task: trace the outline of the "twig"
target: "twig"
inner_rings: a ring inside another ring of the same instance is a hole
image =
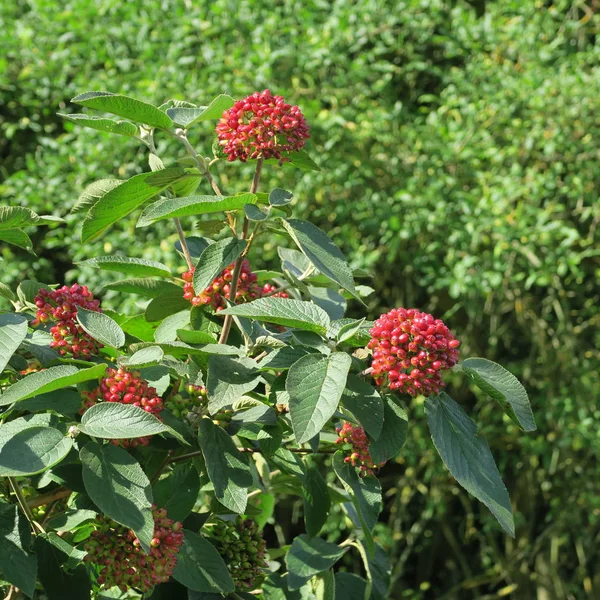
[[[170,464],[182,461],[202,455],[202,451],[194,451],[186,454],[175,456],[170,459]],[[240,447],[236,449],[242,453],[263,453],[262,449],[258,448],[248,448]],[[313,453],[312,449],[304,448],[283,448],[293,453]],[[334,454],[338,449],[331,449],[319,449],[314,453],[319,454]]]
[[[150,484],[153,484],[157,482],[166,466],[170,463],[171,459],[172,451],[169,451],[150,480]]]
[[[184,256],[187,264],[190,271],[194,268],[193,260],[182,228],[181,223],[179,218],[175,217],[174,220],[177,231],[181,245]]]
[[[72,491],[66,488],[61,487],[56,490],[38,496],[27,501],[27,505],[30,509],[45,505],[60,499],[70,496],[72,493]]]
[[[37,522],[27,502],[17,481],[14,477],[8,477],[9,483],[13,491],[22,510],[32,526],[35,531],[37,529],[40,533],[45,533],[45,531],[41,524]]]

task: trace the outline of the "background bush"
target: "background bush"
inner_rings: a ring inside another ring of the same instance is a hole
[[[391,551],[396,598],[595,598],[600,596],[600,499],[598,495],[600,323],[599,201],[600,121],[596,113],[600,91],[599,0],[465,2],[458,0],[311,0],[306,2],[242,0],[136,2],[69,0],[17,0],[1,3],[0,102],[0,190],[2,201],[65,217],[84,185],[102,177],[128,177],[148,167],[137,142],[77,128],[55,115],[71,111],[68,100],[82,91],[103,89],[160,103],[172,97],[202,104],[224,90],[237,98],[265,86],[300,105],[313,129],[308,150],[324,169],[319,173],[272,169],[270,183],[296,190],[302,208],[337,241],[355,265],[373,273],[370,314],[399,305],[423,307],[446,320],[470,352],[497,360],[518,374],[530,392],[540,428],[536,435],[520,436],[487,398],[474,394],[460,399],[477,415],[489,411],[484,433],[497,456],[517,511],[517,540],[507,540],[478,504],[467,497],[443,471],[421,424],[422,410],[418,403],[411,407],[414,425],[402,459],[381,471],[388,501],[378,540]],[[169,229],[159,226],[135,232],[133,220],[82,250],[73,243],[77,219],[67,216],[67,226],[32,231],[38,258],[2,246],[2,282],[11,283],[32,276],[48,283],[74,279],[73,261],[121,250],[178,265]],[[209,127],[193,142],[210,155],[211,134]],[[296,528],[291,506],[281,508],[282,527]],[[96,287],[105,282],[98,273],[84,270],[80,278]],[[231,192],[227,165],[218,165],[224,188]],[[253,259],[257,267],[273,256],[269,247]]]

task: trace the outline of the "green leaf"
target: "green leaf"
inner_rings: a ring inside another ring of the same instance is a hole
[[[154,338],[156,342],[173,342],[177,340],[178,336],[178,330],[189,325],[190,321],[190,309],[186,307],[186,309],[171,315],[165,318],[155,331]],[[194,343],[183,339],[181,340],[187,343]],[[206,343],[213,343],[214,339],[209,342],[203,342]]]
[[[253,204],[247,204],[243,207],[246,217],[251,221],[255,221],[257,222],[266,220],[268,218],[268,214]]]
[[[209,397],[209,403],[208,407],[211,414],[214,414],[223,408],[231,405],[243,395],[255,389],[261,380],[261,376],[257,369],[257,363],[251,358],[236,358],[228,356],[213,355],[209,357],[208,364],[207,389]]]
[[[142,203],[156,195],[174,183],[189,176],[183,168],[170,168],[155,172],[141,173],[121,183],[110,190],[93,205],[88,212],[83,224],[81,238],[83,242],[88,242],[97,238],[119,220],[138,208]]]
[[[155,365],[161,362],[164,356],[164,351],[158,346],[149,346],[151,347],[144,348],[136,352],[130,357],[120,363],[129,368],[141,368]]]
[[[284,154],[284,158],[288,159],[283,164],[284,167],[293,167],[298,168],[304,171],[320,171],[321,169],[308,155],[305,151],[300,150],[289,154]],[[279,164],[279,159],[269,159],[264,162],[270,164]]]
[[[190,344],[210,344],[217,343],[217,340],[214,334],[211,334],[204,331],[195,331],[183,329],[177,329],[176,334],[179,339],[184,342]]]
[[[13,206],[0,206],[0,230],[17,229],[27,226],[34,225],[39,222],[40,218],[35,212],[25,207]]]
[[[146,436],[150,436],[168,431],[170,429],[154,416],[137,406],[112,402],[100,402],[87,409],[83,415],[79,427],[81,432],[93,437],[108,439],[129,439]]]
[[[110,119],[84,114],[65,114],[57,113],[57,116],[64,118],[80,125],[104,132],[131,137],[137,136],[138,132],[138,127],[132,123],[127,121],[114,121]]]
[[[210,245],[203,251],[196,266],[193,278],[194,289],[196,294],[202,293],[224,269],[233,263],[240,256],[247,246],[247,242],[234,237],[234,238],[225,239]]]
[[[32,250],[33,244],[29,236],[23,231],[19,229],[4,229],[0,231],[0,240],[26,250]]]
[[[355,574],[346,572],[337,572],[335,575],[335,589],[336,599],[345,600],[365,600],[365,596],[367,585],[367,581],[361,577]]]
[[[43,586],[45,595],[50,600],[63,600],[67,598],[71,600],[89,600],[91,592],[91,582],[84,565],[80,565],[70,572],[62,568],[66,560],[65,553],[43,536],[36,536],[35,547],[38,563],[38,577]],[[66,544],[60,537],[49,534],[55,538]]]
[[[319,271],[358,298],[355,290],[352,272],[340,250],[324,232],[310,222],[294,219],[282,220],[282,224],[302,252]]]
[[[342,325],[337,335],[337,342],[342,343],[353,338],[361,329],[365,321],[365,318],[364,318]]]
[[[0,476],[21,476],[39,473],[63,460],[72,448],[74,439],[66,436],[59,430],[44,424],[35,424],[23,418],[20,418],[0,426]]]
[[[132,278],[109,283],[104,285],[104,289],[114,290],[123,293],[137,294],[147,298],[155,298],[163,294],[167,293],[183,295],[183,291],[182,287],[172,282],[159,279],[145,278]]]
[[[392,396],[388,395],[383,398],[384,417],[382,430],[379,436],[371,442],[369,449],[373,461],[377,464],[388,460],[397,456],[406,441],[408,425],[408,419],[406,413],[397,400]]]
[[[119,325],[107,315],[100,312],[91,311],[79,306],[76,313],[77,320],[83,330],[96,340],[100,342],[104,345],[116,348],[122,347],[125,343],[125,334]]]
[[[26,337],[28,325],[26,316],[13,313],[0,314],[0,372],[1,374],[12,356]]]
[[[87,521],[95,519],[96,515],[96,512],[92,510],[88,510],[84,509],[78,510],[69,509],[64,513],[53,518],[48,521],[48,528],[58,531],[69,531],[75,528],[79,525]]]
[[[514,375],[495,362],[482,358],[468,358],[462,364],[462,368],[481,390],[500,403],[506,413],[526,432],[535,431],[537,428],[526,390]]]
[[[325,334],[330,322],[329,316],[323,309],[310,302],[273,297],[259,299],[252,302],[231,307],[220,312],[221,315],[230,315],[253,318],[259,321],[296,328],[317,333],[321,335]]]
[[[78,95],[70,101],[99,111],[106,112],[140,123],[159,128],[166,129],[170,129],[174,124],[171,118],[157,108],[148,103],[127,96],[100,91],[96,92],[88,92]]]
[[[49,368],[39,372],[28,375],[11,386],[5,393],[0,396],[0,406],[11,404],[15,402],[87,381],[97,379],[102,376],[107,366],[106,364],[99,364],[92,367],[84,369],[79,369],[73,366],[63,365]]]
[[[443,392],[436,396],[427,398],[425,404],[427,419],[434,444],[447,468],[461,486],[487,506],[507,533],[514,537],[515,527],[509,497],[488,445],[484,438],[478,435],[476,426],[457,403]]]
[[[175,123],[185,128],[189,127],[190,124],[194,122],[194,120],[206,110],[206,106],[197,107],[195,106],[177,106],[172,108],[168,108],[165,112]]]
[[[0,282],[0,296],[5,298],[12,302],[16,301],[17,297],[14,292],[10,289],[11,288],[2,282]]]
[[[191,307],[190,303],[183,296],[183,288],[173,288],[153,298],[146,308],[145,313],[145,317],[147,321],[152,322],[161,321],[165,318],[180,312]]]
[[[132,258],[124,256],[116,255],[114,256],[105,256],[88,259],[77,263],[82,266],[88,266],[108,271],[114,271],[123,273],[137,277],[147,277],[164,276],[169,277],[171,273],[168,267],[159,262],[140,258]]]
[[[290,414],[295,437],[298,443],[303,443],[308,441],[320,432],[325,424],[333,415],[337,409],[341,397],[344,390],[352,359],[347,354],[335,352],[328,356],[313,354],[304,357],[299,360],[290,368],[286,382],[286,389],[289,394]]]
[[[332,567],[345,553],[346,549],[316,537],[311,538],[306,535],[300,535],[294,539],[291,547],[286,557],[286,561],[288,572],[288,586],[290,590],[299,589],[314,576]]]
[[[86,186],[70,211],[72,214],[85,211],[87,212],[95,203],[112,189],[118,186],[123,181],[116,179],[100,179]]]
[[[362,528],[365,535],[365,540],[372,554],[374,550],[373,542],[371,533],[377,522],[378,516],[382,509],[382,497],[381,486],[378,480],[372,476],[360,477],[356,468],[344,461],[343,452],[337,451],[333,458],[333,467],[336,474],[349,494],[359,517]]]
[[[253,205],[257,203],[257,195],[248,193],[244,193],[233,196],[216,196],[202,195],[163,199],[157,201],[145,208],[139,218],[136,227],[145,227],[160,220],[177,217],[195,216],[242,209],[246,204]]]
[[[342,404],[353,414],[365,431],[373,440],[377,440],[381,433],[384,422],[384,403],[377,390],[355,375],[349,375],[341,400]]]
[[[363,347],[367,345],[371,338],[369,331],[373,325],[373,321],[365,321],[359,329],[350,337],[345,339],[344,343],[353,347]],[[347,318],[343,318],[341,319],[332,321],[327,335],[332,338],[337,338],[340,332],[345,326],[350,325],[357,322],[355,320]]]
[[[184,530],[184,541],[179,550],[177,561],[173,574],[174,579],[189,589],[197,592],[214,593],[229,593],[234,591],[235,585],[223,560],[214,547],[209,541],[191,531]]]
[[[66,390],[62,389],[51,392],[30,398],[19,402],[19,410],[32,412],[49,411],[54,411],[71,418],[75,417],[78,413],[82,405],[81,395],[75,390]]]
[[[222,116],[223,112],[232,107],[235,103],[232,97],[225,94],[221,94],[215,98],[201,114],[188,124],[188,128],[200,121],[220,119]]]
[[[183,521],[191,512],[198,498],[200,487],[200,481],[197,470],[190,464],[179,463],[175,465],[173,471],[166,477],[157,482],[154,486],[153,490],[154,500],[157,506],[166,509],[169,517],[176,521]]]
[[[276,349],[268,354],[265,358],[261,360],[259,364],[260,370],[272,370],[279,371],[288,369],[301,358],[311,353],[310,349],[300,346],[284,346],[284,347]]]
[[[20,301],[25,304],[30,304],[34,305],[35,296],[37,296],[40,289],[47,288],[47,285],[33,280],[23,280],[19,285],[17,289],[17,295]]]
[[[288,205],[292,200],[294,196],[292,192],[279,188],[274,188],[269,194],[269,204],[276,207]]]
[[[111,444],[100,445],[94,442],[89,442],[79,451],[83,469],[83,480],[88,495],[104,515],[133,530],[138,538],[145,552],[149,553],[154,527],[151,509],[152,501],[152,492],[149,480],[136,460],[125,450]]]
[[[332,320],[338,320],[343,318],[347,307],[347,302],[343,295],[336,290],[330,288],[309,286],[305,289],[310,295],[312,301],[326,312]]]
[[[37,575],[37,560],[35,555],[29,553],[31,542],[31,534],[28,521],[15,504],[7,504],[1,500],[0,505],[0,569],[4,579],[21,590],[32,599],[35,591]]]
[[[317,575],[313,579],[313,587],[316,600],[336,600],[335,592],[336,594],[335,585],[335,577],[332,570],[328,570]]]
[[[312,537],[317,535],[326,522],[331,505],[331,499],[329,493],[327,484],[320,472],[314,464],[308,463],[303,483],[304,520],[307,534]]]
[[[253,480],[250,468],[244,457],[238,450],[231,437],[221,428],[213,423],[211,419],[205,418],[200,420],[198,431],[198,439],[205,462],[208,475],[214,487],[215,496],[224,506],[237,513],[241,514],[245,511],[247,503],[247,489],[252,485]]]

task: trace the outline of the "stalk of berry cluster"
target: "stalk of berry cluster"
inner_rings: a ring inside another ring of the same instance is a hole
[[[245,251],[238,258],[235,263],[232,279],[229,300],[233,302],[236,296],[240,273],[243,261],[248,250],[248,246]],[[259,185],[263,162],[263,158],[258,158],[255,172],[250,191],[251,194],[256,194]],[[231,315],[227,315],[224,320],[223,327],[219,340],[220,345],[226,343],[232,326],[233,318]],[[249,222],[248,218],[244,216],[243,226],[242,230],[241,239],[245,240],[248,234]]]

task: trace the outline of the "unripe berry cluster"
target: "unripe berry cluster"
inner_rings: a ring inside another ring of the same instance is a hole
[[[179,393],[175,394],[166,402],[165,407],[175,416],[179,418],[188,420],[193,425],[197,424],[199,419],[204,413],[208,403],[208,394],[205,387],[189,384],[184,387],[184,393]]]
[[[264,570],[268,565],[265,560],[266,542],[261,536],[256,522],[251,520],[239,517],[234,521],[226,521],[220,520],[208,530],[208,538],[225,562],[236,585],[236,591],[248,591],[253,590],[260,586],[266,574]]]
[[[369,450],[369,441],[364,429],[346,422],[342,427],[337,427],[338,438],[335,444],[343,444],[342,448],[345,455],[344,462],[348,463],[357,468],[361,477],[368,475],[374,475],[374,471],[386,463],[375,464],[372,459]]]
[[[397,308],[381,316],[370,331],[372,338],[367,347],[373,350],[372,373],[377,385],[383,386],[388,385],[391,390],[406,393],[414,397],[420,395],[428,396],[439,393],[444,384],[441,378],[441,371],[452,368],[458,361],[460,343],[452,334],[443,322],[429,314],[413,309]]]
[[[84,413],[87,409],[99,402],[115,402],[137,406],[150,413],[158,416],[163,409],[162,399],[157,394],[155,388],[149,386],[147,381],[140,377],[139,372],[135,371],[130,372],[123,368],[116,369],[108,368],[98,387],[91,391],[82,391],[83,403],[80,414]],[[150,437],[146,436],[134,439],[112,440],[112,443],[126,447],[134,447],[138,445],[148,445]]]
[[[31,373],[38,372],[44,370],[40,362],[36,359],[28,360],[28,364],[27,368],[20,371],[20,375],[26,376]]]
[[[56,322],[50,331],[53,339],[49,346],[58,349],[58,353],[62,356],[71,355],[76,358],[87,358],[91,355],[96,355],[102,347],[101,343],[95,340],[84,331],[77,321],[77,306],[92,311],[101,312],[99,299],[95,299],[87,287],[75,284],[70,287],[64,286],[56,290],[40,289],[34,301],[37,308],[36,319],[32,322],[32,326],[36,326],[41,323]]]
[[[233,107],[224,112],[216,128],[216,132],[221,146],[229,161],[239,160],[245,163],[248,159],[269,158],[282,159],[282,153],[288,153],[302,149],[309,137],[309,130],[304,116],[298,106],[287,104],[282,96],[272,96],[270,90],[265,90],[261,93],[256,92],[245,98],[236,102]]]
[[[150,554],[145,553],[133,531],[103,516],[98,517],[96,523],[98,527],[84,544],[84,549],[87,553],[84,560],[100,567],[100,573],[97,582],[100,587],[107,589],[117,585],[123,592],[132,587],[144,593],[161,583],[168,581],[175,567],[180,546],[183,542],[182,523],[168,519],[166,509],[157,509],[154,505],[153,510],[154,527],[153,538],[151,542]]]
[[[189,301],[195,306],[211,306],[216,312],[226,308],[225,298],[229,298],[233,276],[234,264],[231,264],[204,290],[199,295],[195,295],[193,283],[194,268],[182,274],[184,282],[184,298]],[[268,282],[261,287],[257,282],[257,276],[251,269],[248,260],[243,260],[235,299],[236,304],[250,302],[267,294],[287,298],[288,294],[284,292],[276,292],[277,288]]]

